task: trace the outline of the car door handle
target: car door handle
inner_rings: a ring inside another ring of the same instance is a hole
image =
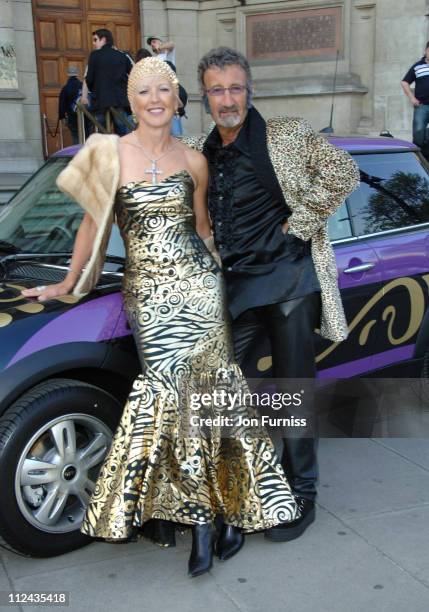
[[[349,268],[345,268],[343,272],[347,274],[358,273],[370,270],[370,269],[374,268],[375,264],[370,262],[366,262]]]

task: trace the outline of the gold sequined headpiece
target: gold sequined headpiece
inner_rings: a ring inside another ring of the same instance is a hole
[[[137,92],[141,79],[145,77],[159,75],[167,78],[174,85],[177,95],[179,90],[179,82],[175,73],[165,61],[155,57],[149,57],[138,61],[133,67],[129,75],[127,92],[130,103]]]

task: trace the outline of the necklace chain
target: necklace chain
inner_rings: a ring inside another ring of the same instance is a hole
[[[152,185],[157,185],[157,175],[163,174],[163,171],[158,169],[157,163],[160,159],[164,157],[175,148],[176,143],[174,142],[166,151],[156,158],[152,158],[146,151],[139,141],[138,137],[134,134],[137,146],[141,149],[143,154],[151,163],[151,169],[145,169],[145,174],[152,174]]]

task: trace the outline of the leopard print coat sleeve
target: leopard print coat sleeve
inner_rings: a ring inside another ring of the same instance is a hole
[[[343,341],[349,334],[338,286],[337,269],[334,253],[328,236],[327,221],[330,215],[334,213],[344,200],[359,185],[359,171],[356,164],[347,152],[332,145],[322,136],[314,132],[308,122],[302,119],[280,117],[267,120],[267,144],[270,157],[286,201],[292,212],[288,220],[290,232],[304,240],[311,239],[312,256],[321,288],[322,312],[320,334],[324,337],[333,341]]]

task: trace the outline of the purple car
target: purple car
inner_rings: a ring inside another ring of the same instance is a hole
[[[66,295],[43,304],[20,297],[21,288],[63,280],[72,250],[75,233],[83,214],[79,206],[56,189],[55,179],[77,149],[69,147],[53,156],[0,211],[0,468],[1,474],[0,535],[14,549],[33,556],[54,556],[82,546],[89,541],[79,530],[85,507],[93,490],[97,473],[108,449],[132,380],[139,373],[138,357],[123,310],[120,288],[124,259],[123,246],[116,227],[111,235],[105,267],[97,288],[82,300]],[[361,184],[330,220],[329,229],[336,256],[343,299],[350,330],[349,338],[341,344],[317,338],[317,372],[320,378],[347,378],[373,374],[410,376],[429,371],[429,318],[426,314],[429,279],[429,167],[414,144],[390,138],[331,138],[332,143],[351,152],[361,169]],[[261,346],[244,368],[248,377],[269,375],[271,363],[268,346]]]

